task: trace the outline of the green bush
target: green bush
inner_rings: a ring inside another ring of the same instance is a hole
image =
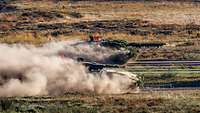
[[[138,49],[134,48],[128,48],[129,52],[129,56],[132,57],[136,57],[138,52]]]
[[[139,80],[138,80],[136,84],[138,85],[136,86],[143,88],[144,86],[144,75],[142,74],[143,75],[138,75]]]
[[[178,73],[169,72],[167,73],[165,73],[160,76],[163,78],[171,78],[176,76],[177,74]]]
[[[13,109],[13,102],[12,101],[7,99],[2,99],[4,100],[0,100],[0,111],[8,111],[12,109]]]

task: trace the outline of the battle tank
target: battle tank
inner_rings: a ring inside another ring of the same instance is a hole
[[[131,81],[132,84],[130,85],[128,89],[137,89],[139,85],[140,84],[138,84],[140,80],[138,76],[137,75],[127,71],[125,69],[126,62],[131,58],[133,58],[135,54],[135,51],[131,49],[127,48],[125,48],[124,44],[120,42],[115,42],[111,44],[105,40],[100,40],[99,38],[95,38],[95,39],[90,38],[90,40],[88,41],[77,43],[76,43],[71,46],[75,46],[87,44],[93,46],[93,45],[97,46],[101,46],[109,48],[116,49],[120,50],[121,52],[112,55],[102,61],[94,61],[88,57],[84,55],[77,55],[74,57],[73,58],[78,62],[83,65],[87,68],[89,73],[91,73],[100,77],[102,77],[106,76],[111,79],[114,78],[125,79]],[[65,53],[61,53],[59,54],[63,57],[67,57],[68,54],[65,55]]]

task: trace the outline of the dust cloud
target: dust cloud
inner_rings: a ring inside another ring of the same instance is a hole
[[[124,80],[115,77],[111,79],[107,76],[98,76],[97,74],[93,74],[88,71],[85,66],[75,60],[79,57],[83,57],[95,61],[102,61],[110,56],[119,52],[119,51],[97,46],[83,42],[79,41],[66,41],[64,42],[52,42],[44,45],[40,47],[36,47],[32,45],[22,45],[18,44],[14,45],[0,44],[0,96],[4,96],[8,97],[15,96],[30,96],[53,95],[62,95],[70,92],[89,93],[87,92],[102,94],[112,94],[121,93],[125,91],[133,81],[123,78]],[[64,57],[59,54],[64,53]]]

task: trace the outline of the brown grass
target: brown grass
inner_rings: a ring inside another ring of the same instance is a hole
[[[70,22],[88,21],[101,20],[125,19],[123,18],[131,19],[141,19],[151,21],[152,23],[161,24],[187,24],[193,22],[197,24],[200,24],[200,5],[196,4],[180,2],[126,2],[122,3],[110,2],[79,2],[76,4],[72,4],[67,1],[61,1],[57,3],[51,2],[52,1],[47,2],[39,1],[30,2],[22,1],[24,2],[19,2],[12,4],[22,9],[34,9],[34,8],[42,10],[53,10],[65,12],[69,11],[73,11],[80,12],[84,17],[79,19],[71,18],[66,18]]]
[[[1,38],[0,39],[0,43],[6,43],[10,44],[19,43],[25,43],[34,44],[38,45],[36,44],[41,44],[49,41],[49,38],[48,37],[44,37],[39,35],[35,35],[32,33],[23,33],[17,32],[19,33],[14,33],[11,35],[5,36]]]
[[[193,22],[199,24],[200,24],[200,18],[199,20],[200,12],[200,6],[195,4],[176,2],[157,2],[159,3],[151,2],[147,2],[141,3],[143,2],[139,2],[133,3],[135,2],[119,3],[112,3],[108,2],[94,3],[84,3],[84,2],[77,5],[72,5],[73,9],[79,12],[87,15],[86,17],[81,20],[104,20],[121,19],[125,18],[130,19],[141,19],[150,21],[157,24],[175,24],[173,23],[180,24],[187,24]],[[88,18],[90,14],[91,18]]]
[[[199,95],[199,91],[192,90],[190,91],[185,91],[173,91],[151,92],[142,92],[134,94],[107,95],[100,95],[86,94],[87,95],[80,94],[66,94],[65,96],[57,97],[29,97],[21,98],[17,97],[13,98],[1,98],[0,100],[3,105],[7,105],[6,110],[10,112],[13,112],[17,110],[24,111],[30,111],[30,106],[33,106],[31,110],[46,113],[53,113],[57,112],[61,113],[72,112],[87,112],[94,113],[103,112],[122,113],[120,112],[127,113],[131,112],[138,113],[158,113],[169,112],[173,113],[177,112],[184,113],[192,112],[193,113],[197,113],[200,111],[199,107],[200,107],[199,101],[200,101]]]

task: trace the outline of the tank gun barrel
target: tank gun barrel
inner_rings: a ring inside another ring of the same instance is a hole
[[[88,70],[91,71],[100,71],[104,68],[118,68],[122,67],[119,65],[105,64],[93,63],[89,62],[82,62],[82,64],[86,66],[87,68],[88,66]]]

